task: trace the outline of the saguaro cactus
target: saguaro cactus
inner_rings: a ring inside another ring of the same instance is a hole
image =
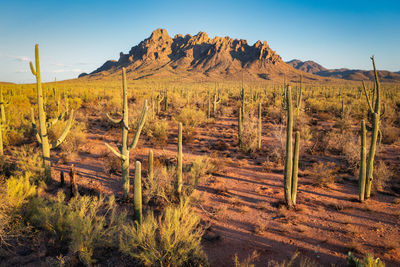
[[[259,150],[261,149],[261,145],[262,129],[262,109],[261,102],[259,102],[258,105],[258,125],[257,142],[257,146]]]
[[[178,197],[181,197],[182,195],[182,176],[183,160],[182,136],[182,123],[179,123],[178,128],[178,147],[177,172],[176,191]]]
[[[299,115],[301,110],[302,98],[302,92],[303,82],[303,78],[301,74],[300,79],[300,83],[299,87],[297,91],[296,98],[296,114]]]
[[[359,182],[359,198],[360,202],[363,202],[365,198],[366,177],[366,129],[365,122],[363,119],[361,122],[361,142],[360,161]]]
[[[286,94],[287,122],[286,154],[284,170],[284,189],[285,201],[288,207],[292,207],[293,205],[291,190],[292,190],[292,179],[293,157],[292,144],[293,122],[292,97],[291,92],[291,87],[287,86]]]
[[[109,145],[110,144],[105,143],[112,153],[121,159],[122,176],[123,194],[124,198],[128,198],[129,190],[129,151],[135,148],[139,140],[140,134],[146,119],[146,115],[148,110],[147,104],[147,100],[145,100],[141,115],[136,129],[136,132],[132,141],[129,145],[128,140],[129,124],[128,105],[127,92],[126,73],[125,68],[122,68],[122,76],[123,98],[123,118],[119,120],[111,118],[107,113],[107,116],[113,123],[120,124],[122,129],[122,145],[119,152]]]
[[[60,137],[55,141],[50,144],[49,143],[47,131],[47,127],[51,127],[53,125],[58,122],[59,118],[61,118],[61,114],[55,119],[51,122],[46,122],[46,114],[44,110],[43,95],[41,80],[39,61],[39,48],[36,43],[35,50],[35,62],[36,70],[33,65],[30,61],[30,66],[32,74],[36,77],[37,99],[38,112],[39,122],[39,128],[36,124],[33,109],[32,107],[31,112],[31,116],[32,126],[36,137],[38,142],[42,148],[42,156],[44,165],[45,173],[45,177],[47,181],[51,180],[51,171],[50,150],[58,147],[65,139],[71,127],[73,120],[73,110],[71,110],[68,121],[64,130]]]
[[[154,176],[153,167],[153,150],[149,150],[148,161],[148,179],[149,181],[153,181]]]
[[[134,189],[134,211],[135,221],[140,225],[142,222],[142,194],[141,175],[141,162],[136,160],[135,165],[135,170]]]
[[[6,123],[5,111],[3,95],[2,88],[0,88],[0,110],[1,114],[0,121],[0,156],[3,156],[4,152],[3,151],[3,128]]]
[[[366,91],[365,83],[363,81],[363,87],[369,109],[370,113],[372,113],[372,133],[369,151],[366,168],[366,178],[365,195],[365,199],[368,199],[370,196],[372,184],[373,176],[373,170],[374,158],[375,156],[378,137],[380,122],[380,109],[381,105],[380,98],[381,93],[379,80],[375,64],[373,55],[371,58],[373,66],[375,79],[375,86],[371,100]]]
[[[242,146],[242,142],[243,126],[243,112],[242,107],[239,107],[238,112],[238,144],[240,149]]]
[[[294,154],[293,163],[292,182],[292,186],[291,193],[293,205],[296,205],[297,194],[298,176],[298,168],[299,156],[300,132],[296,130],[295,137]]]
[[[216,117],[217,109],[217,104],[219,104],[221,100],[220,99],[219,94],[218,94],[216,89],[215,88],[215,92],[213,96],[213,116]]]

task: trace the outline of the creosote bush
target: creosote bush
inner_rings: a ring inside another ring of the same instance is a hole
[[[126,213],[117,211],[114,197],[112,196],[106,200],[103,196],[98,197],[80,196],[73,198],[66,204],[64,193],[58,193],[57,197],[51,199],[47,199],[40,197],[34,199],[26,206],[25,215],[31,224],[37,228],[44,230],[56,237],[56,240],[62,244],[68,244],[69,252],[76,253],[81,261],[86,265],[90,265],[96,262],[94,255],[95,251],[100,248],[114,248],[118,246],[118,234],[122,224],[126,222]]]
[[[151,212],[146,215],[141,225],[133,224],[123,226],[120,238],[120,250],[145,266],[208,266],[207,259],[201,247],[201,239],[204,231],[200,228],[200,219],[191,209],[187,201],[176,207],[170,206],[166,209],[164,214],[158,218]]]

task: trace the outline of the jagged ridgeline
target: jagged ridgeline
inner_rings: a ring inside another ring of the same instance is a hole
[[[110,60],[88,75],[83,73],[79,77],[98,78],[117,75],[122,67],[126,67],[128,76],[138,79],[142,78],[167,77],[177,75],[181,77],[200,78],[240,79],[245,78],[264,80],[282,80],[284,76],[289,77],[298,77],[300,71],[286,64],[278,54],[270,48],[266,41],[257,41],[254,45],[249,45],[246,40],[223,37],[210,38],[204,31],[192,36],[188,34],[184,36],[178,34],[172,39],[165,29],[158,29],[152,32],[151,36],[130,49],[127,54],[121,52],[118,61]],[[309,78],[317,79],[310,73]]]

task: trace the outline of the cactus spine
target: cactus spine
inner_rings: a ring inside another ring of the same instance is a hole
[[[148,167],[148,179],[149,181],[153,181],[154,176],[153,167],[153,150],[149,150],[148,161],[149,166]]]
[[[298,168],[299,156],[300,132],[296,130],[295,137],[294,154],[293,163],[292,182],[291,196],[293,204],[294,205],[296,205],[297,192],[298,178]]]
[[[284,189],[285,201],[288,207],[292,207],[293,205],[291,190],[292,188],[292,178],[293,158],[292,143],[293,123],[292,98],[291,91],[291,87],[287,85],[286,96],[287,118],[286,153],[284,172]]]
[[[368,96],[364,82],[363,83],[363,87],[364,91],[367,101],[370,113],[372,113],[372,133],[366,168],[366,177],[365,194],[364,199],[368,199],[370,196],[372,184],[373,176],[373,169],[374,159],[376,151],[376,148],[378,137],[380,122],[380,105],[381,107],[380,98],[380,85],[373,55],[371,58],[373,66],[375,79],[375,86],[371,100]],[[375,99],[375,105],[373,102]]]
[[[261,145],[262,129],[262,113],[261,115],[262,109],[261,102],[259,102],[258,105],[258,124],[257,141],[257,146],[259,150],[261,149]]]
[[[43,90],[42,88],[40,71],[39,60],[39,48],[37,44],[35,46],[35,68],[30,61],[30,66],[32,74],[36,77],[37,100],[39,123],[39,128],[36,124],[34,115],[33,108],[31,108],[31,118],[33,130],[38,142],[42,148],[42,153],[43,163],[45,171],[45,177],[47,181],[51,180],[51,171],[50,150],[58,147],[65,139],[72,125],[73,119],[73,110],[71,110],[68,121],[64,130],[60,137],[55,141],[50,144],[49,143],[47,131],[47,127],[51,127],[53,125],[57,122],[61,115],[51,122],[46,122],[46,114],[44,110]]]
[[[363,119],[361,122],[361,150],[360,161],[359,182],[359,198],[360,202],[363,202],[365,198],[366,175],[366,129],[365,122]]]
[[[135,221],[140,225],[142,222],[142,195],[141,176],[141,162],[136,160],[135,165],[135,169],[134,188],[134,211]]]
[[[123,98],[123,117],[120,121],[112,118],[107,114],[107,116],[111,122],[121,125],[122,131],[122,145],[119,152],[109,145],[110,144],[105,143],[112,153],[121,159],[122,177],[123,190],[123,194],[124,198],[128,198],[129,190],[129,154],[130,150],[135,148],[139,140],[140,134],[146,119],[146,115],[148,110],[147,104],[147,100],[145,100],[141,115],[138,123],[135,135],[131,143],[129,145],[128,140],[129,124],[128,107],[127,92],[126,73],[125,68],[122,68],[122,76]]]
[[[182,163],[183,158],[182,154],[182,123],[179,123],[178,128],[178,147],[177,172],[176,191],[178,197],[181,197],[182,193],[182,171],[183,161]]]

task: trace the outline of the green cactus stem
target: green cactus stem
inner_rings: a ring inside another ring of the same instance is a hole
[[[292,179],[293,157],[292,144],[293,122],[292,99],[291,91],[291,87],[287,85],[286,95],[287,117],[287,123],[286,146],[286,154],[284,172],[284,193],[286,205],[290,208],[293,206],[292,196],[291,192],[292,186]]]
[[[292,182],[291,196],[293,204],[294,205],[296,205],[297,194],[298,180],[298,167],[299,157],[300,137],[300,132],[296,130],[295,137],[294,154],[293,163]]]
[[[137,144],[146,119],[146,117],[148,110],[147,104],[147,100],[145,100],[141,115],[139,119],[134,137],[131,143],[128,143],[129,123],[128,107],[127,90],[126,73],[125,68],[122,68],[122,76],[123,98],[123,118],[119,120],[113,119],[107,114],[106,114],[110,121],[117,124],[120,124],[122,129],[122,145],[119,150],[119,152],[112,147],[106,143],[105,144],[110,150],[116,156],[121,159],[122,176],[123,196],[126,200],[127,197],[128,199],[130,182],[129,181],[129,152],[136,147]]]
[[[258,150],[261,150],[261,146],[262,132],[262,106],[260,101],[258,104],[258,125],[257,140],[257,144]]]
[[[178,128],[178,147],[177,172],[176,191],[177,196],[180,198],[181,198],[182,194],[182,176],[183,160],[182,136],[182,123],[179,123]]]
[[[242,107],[239,107],[238,114],[238,144],[240,149],[242,146],[242,142],[243,126],[243,120],[242,111]]]
[[[365,122],[363,119],[361,122],[361,144],[360,161],[359,182],[359,199],[362,203],[365,199],[366,176],[366,127]]]
[[[134,211],[135,221],[140,225],[142,222],[142,194],[141,175],[141,162],[136,160],[135,165],[135,169],[134,188]]]
[[[154,176],[153,167],[153,150],[149,150],[148,161],[148,179],[149,181],[153,181]]]

